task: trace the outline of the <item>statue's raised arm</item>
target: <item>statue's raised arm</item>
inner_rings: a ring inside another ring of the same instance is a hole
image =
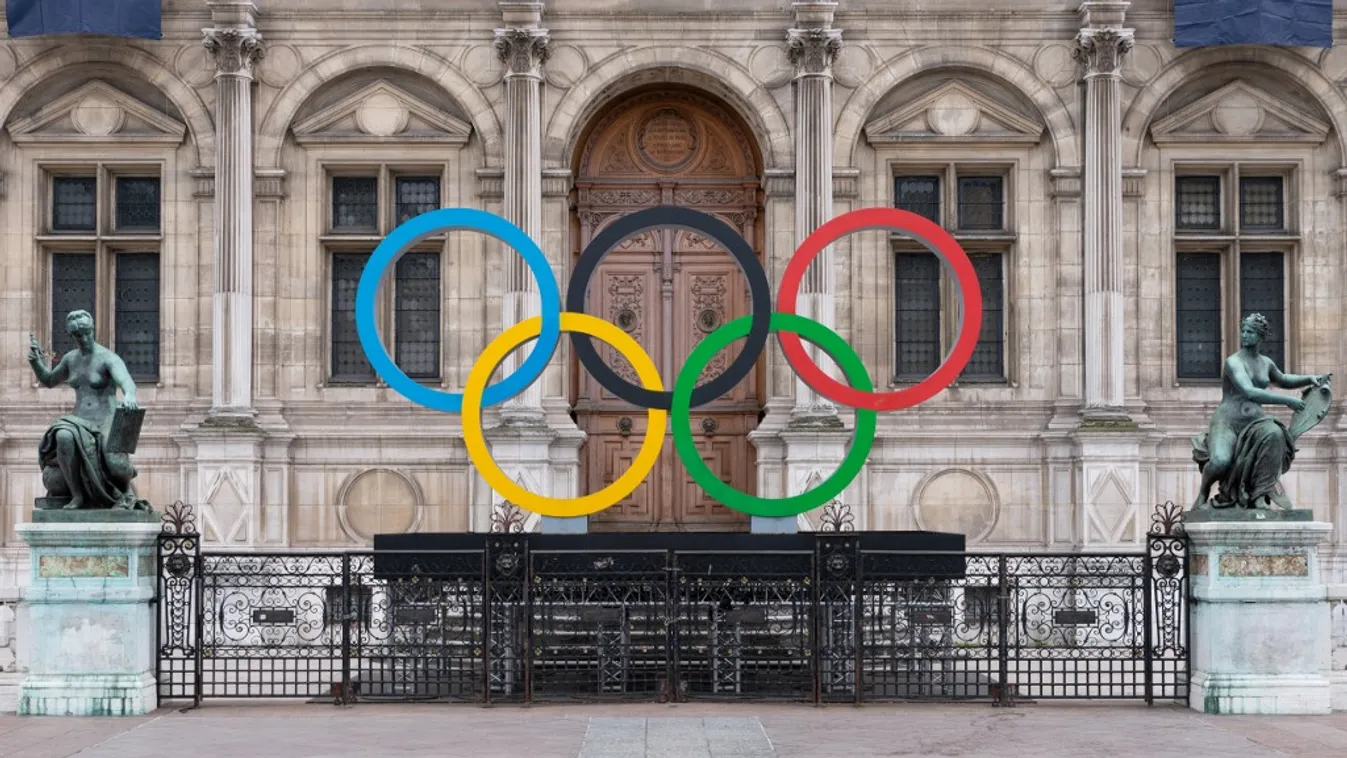
[[[38,499],[37,508],[149,510],[148,503],[137,498],[131,484],[137,473],[127,454],[110,448],[107,441],[118,409],[117,392],[124,393],[119,407],[131,412],[138,409],[135,385],[120,357],[95,341],[93,317],[87,311],[72,311],[67,318],[67,331],[77,346],[62,357],[55,367],[49,368],[35,339],[30,339],[29,362],[39,382],[47,388],[67,382],[75,392],[75,407],[72,413],[56,420],[44,434],[39,446],[39,461],[47,496]]]
[[[1288,510],[1293,507],[1279,484],[1294,459],[1296,439],[1321,421],[1331,405],[1331,375],[1285,375],[1270,358],[1262,354],[1259,346],[1271,333],[1267,319],[1260,314],[1251,314],[1241,321],[1241,349],[1227,358],[1222,369],[1222,399],[1212,417],[1208,431],[1193,438],[1194,457],[1202,477],[1194,509],[1241,507],[1251,509],[1268,509],[1274,504]],[[1289,427],[1263,410],[1265,405],[1285,405],[1295,413]],[[1270,386],[1286,389],[1305,389],[1300,398],[1268,390]],[[1219,484],[1219,493],[1213,498],[1212,487]]]

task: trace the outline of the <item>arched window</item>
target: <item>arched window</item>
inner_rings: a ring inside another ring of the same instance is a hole
[[[1161,215],[1173,246],[1175,375],[1178,380],[1219,380],[1225,356],[1237,350],[1240,318],[1256,311],[1267,317],[1273,331],[1262,350],[1282,368],[1295,359],[1292,340],[1295,318],[1289,306],[1296,283],[1294,273],[1309,223],[1304,198],[1311,198],[1316,147],[1324,143],[1330,128],[1323,118],[1284,96],[1271,94],[1281,88],[1230,74],[1220,81],[1193,84],[1172,96],[1168,113],[1153,123],[1149,135],[1159,149],[1165,196],[1171,209]]]

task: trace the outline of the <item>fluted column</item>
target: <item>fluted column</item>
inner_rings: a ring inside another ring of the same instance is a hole
[[[542,240],[541,68],[548,56],[548,30],[539,26],[542,3],[501,3],[507,23],[514,21],[521,25],[496,30],[494,45],[507,70],[504,79],[505,98],[503,216],[536,241]],[[510,325],[538,315],[537,286],[527,265],[516,252],[505,255],[506,290],[503,299],[503,325]],[[541,425],[544,421],[541,382],[537,382],[502,407],[501,422],[511,425]],[[515,371],[524,353],[516,350],[505,362],[502,375]]]
[[[1121,134],[1121,66],[1133,43],[1133,30],[1121,27],[1129,2],[1084,2],[1080,9],[1083,26],[1075,40],[1074,58],[1083,65],[1085,90],[1083,193],[1083,228],[1085,411],[1087,418],[1124,418],[1124,341],[1122,141]]]
[[[215,26],[203,30],[203,44],[216,65],[216,125],[214,290],[212,415],[252,415],[252,366],[253,172],[252,93],[253,67],[263,56],[262,37],[255,27],[255,8],[251,2],[209,2]]]
[[[833,154],[832,63],[841,46],[842,31],[831,26],[837,2],[794,2],[795,24],[787,33],[787,51],[795,69],[795,234],[797,245],[833,215]],[[800,288],[797,311],[830,327],[835,324],[834,301],[836,293],[835,259],[830,246],[818,256],[806,274]],[[835,407],[797,378],[795,407],[792,413],[792,426],[841,426]],[[805,343],[816,361],[824,357],[819,348]]]

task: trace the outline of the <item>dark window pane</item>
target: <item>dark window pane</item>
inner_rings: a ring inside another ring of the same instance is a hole
[[[56,232],[94,232],[96,228],[96,180],[92,177],[58,177],[53,179],[52,218],[52,230]]]
[[[397,223],[400,224],[416,216],[440,207],[440,177],[401,177],[396,179],[396,207]]]
[[[115,313],[115,349],[126,365],[129,373],[135,380],[151,380],[157,378],[159,373],[160,319],[160,280],[159,257],[156,253],[123,253],[116,256]]]
[[[433,379],[439,377],[440,313],[440,257],[438,253],[407,253],[399,260],[396,267],[396,294],[395,359],[398,366],[413,379]]]
[[[1278,367],[1285,368],[1285,296],[1284,257],[1282,253],[1244,253],[1240,259],[1240,281],[1241,319],[1252,313],[1260,313],[1267,318],[1272,334],[1261,343],[1261,352],[1273,360]]]
[[[119,231],[142,231],[151,232],[158,231],[160,227],[160,180],[156,177],[117,177],[115,187],[115,228]]]
[[[359,340],[355,322],[355,304],[357,287],[365,266],[369,259],[369,254],[334,254],[332,276],[332,342],[331,346],[333,379],[341,381],[373,381],[375,376]]]
[[[1284,180],[1280,177],[1242,177],[1240,181],[1240,225],[1242,231],[1281,231],[1285,228],[1284,211]]]
[[[940,261],[933,253],[900,253],[895,255],[896,283],[896,377],[901,380],[921,380],[935,371],[942,358],[940,339]]]
[[[1004,379],[1004,351],[1003,322],[1004,294],[1002,256],[998,254],[969,255],[978,277],[982,294],[983,316],[981,332],[974,352],[962,376],[969,379]]]
[[[1004,183],[1002,177],[994,176],[960,177],[958,181],[958,225],[960,230],[981,231],[998,231],[1004,228],[1003,208],[1004,200]]]
[[[91,253],[64,253],[53,255],[51,260],[52,276],[51,349],[58,357],[76,346],[67,329],[67,316],[71,311],[84,310],[96,317],[95,308],[96,274],[96,256]]]
[[[1220,377],[1223,357],[1221,353],[1221,255],[1201,253],[1180,253],[1177,260],[1177,373],[1179,378],[1215,379]]]
[[[1220,220],[1220,176],[1181,176],[1176,179],[1176,222],[1178,230],[1196,230],[1219,231],[1221,227]]]
[[[335,231],[377,233],[378,229],[377,179],[370,177],[337,177],[332,180],[333,208],[333,227]]]
[[[895,204],[897,208],[918,214],[938,224],[943,224],[940,215],[940,176],[897,176],[895,180]]]

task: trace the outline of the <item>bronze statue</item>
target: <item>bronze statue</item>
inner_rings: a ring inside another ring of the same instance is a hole
[[[67,316],[67,328],[78,347],[66,353],[53,369],[44,363],[43,353],[35,338],[30,337],[28,360],[39,382],[48,389],[66,381],[76,392],[75,413],[61,417],[48,428],[39,445],[39,461],[48,497],[38,500],[38,508],[151,510],[147,502],[137,498],[130,483],[138,474],[127,453],[134,452],[134,440],[127,446],[124,437],[138,438],[138,423],[143,414],[136,401],[136,387],[121,357],[94,340],[94,321],[89,312],[77,309]],[[114,428],[114,421],[124,421],[129,415],[135,428],[129,431]],[[118,388],[124,394],[120,406],[117,401]]]
[[[1241,321],[1241,349],[1227,358],[1222,369],[1222,399],[1211,420],[1208,432],[1193,437],[1193,455],[1202,478],[1194,509],[1239,507],[1251,509],[1270,508],[1273,503],[1286,510],[1293,508],[1280,487],[1280,479],[1294,460],[1296,439],[1322,420],[1331,405],[1331,373],[1313,376],[1283,374],[1270,358],[1260,353],[1259,347],[1270,331],[1267,319],[1262,314],[1251,314]],[[1290,428],[1264,411],[1263,405],[1283,404],[1294,411]],[[1307,388],[1300,398],[1268,391],[1270,385],[1288,389]],[[1219,495],[1211,496],[1212,485],[1220,483]]]

